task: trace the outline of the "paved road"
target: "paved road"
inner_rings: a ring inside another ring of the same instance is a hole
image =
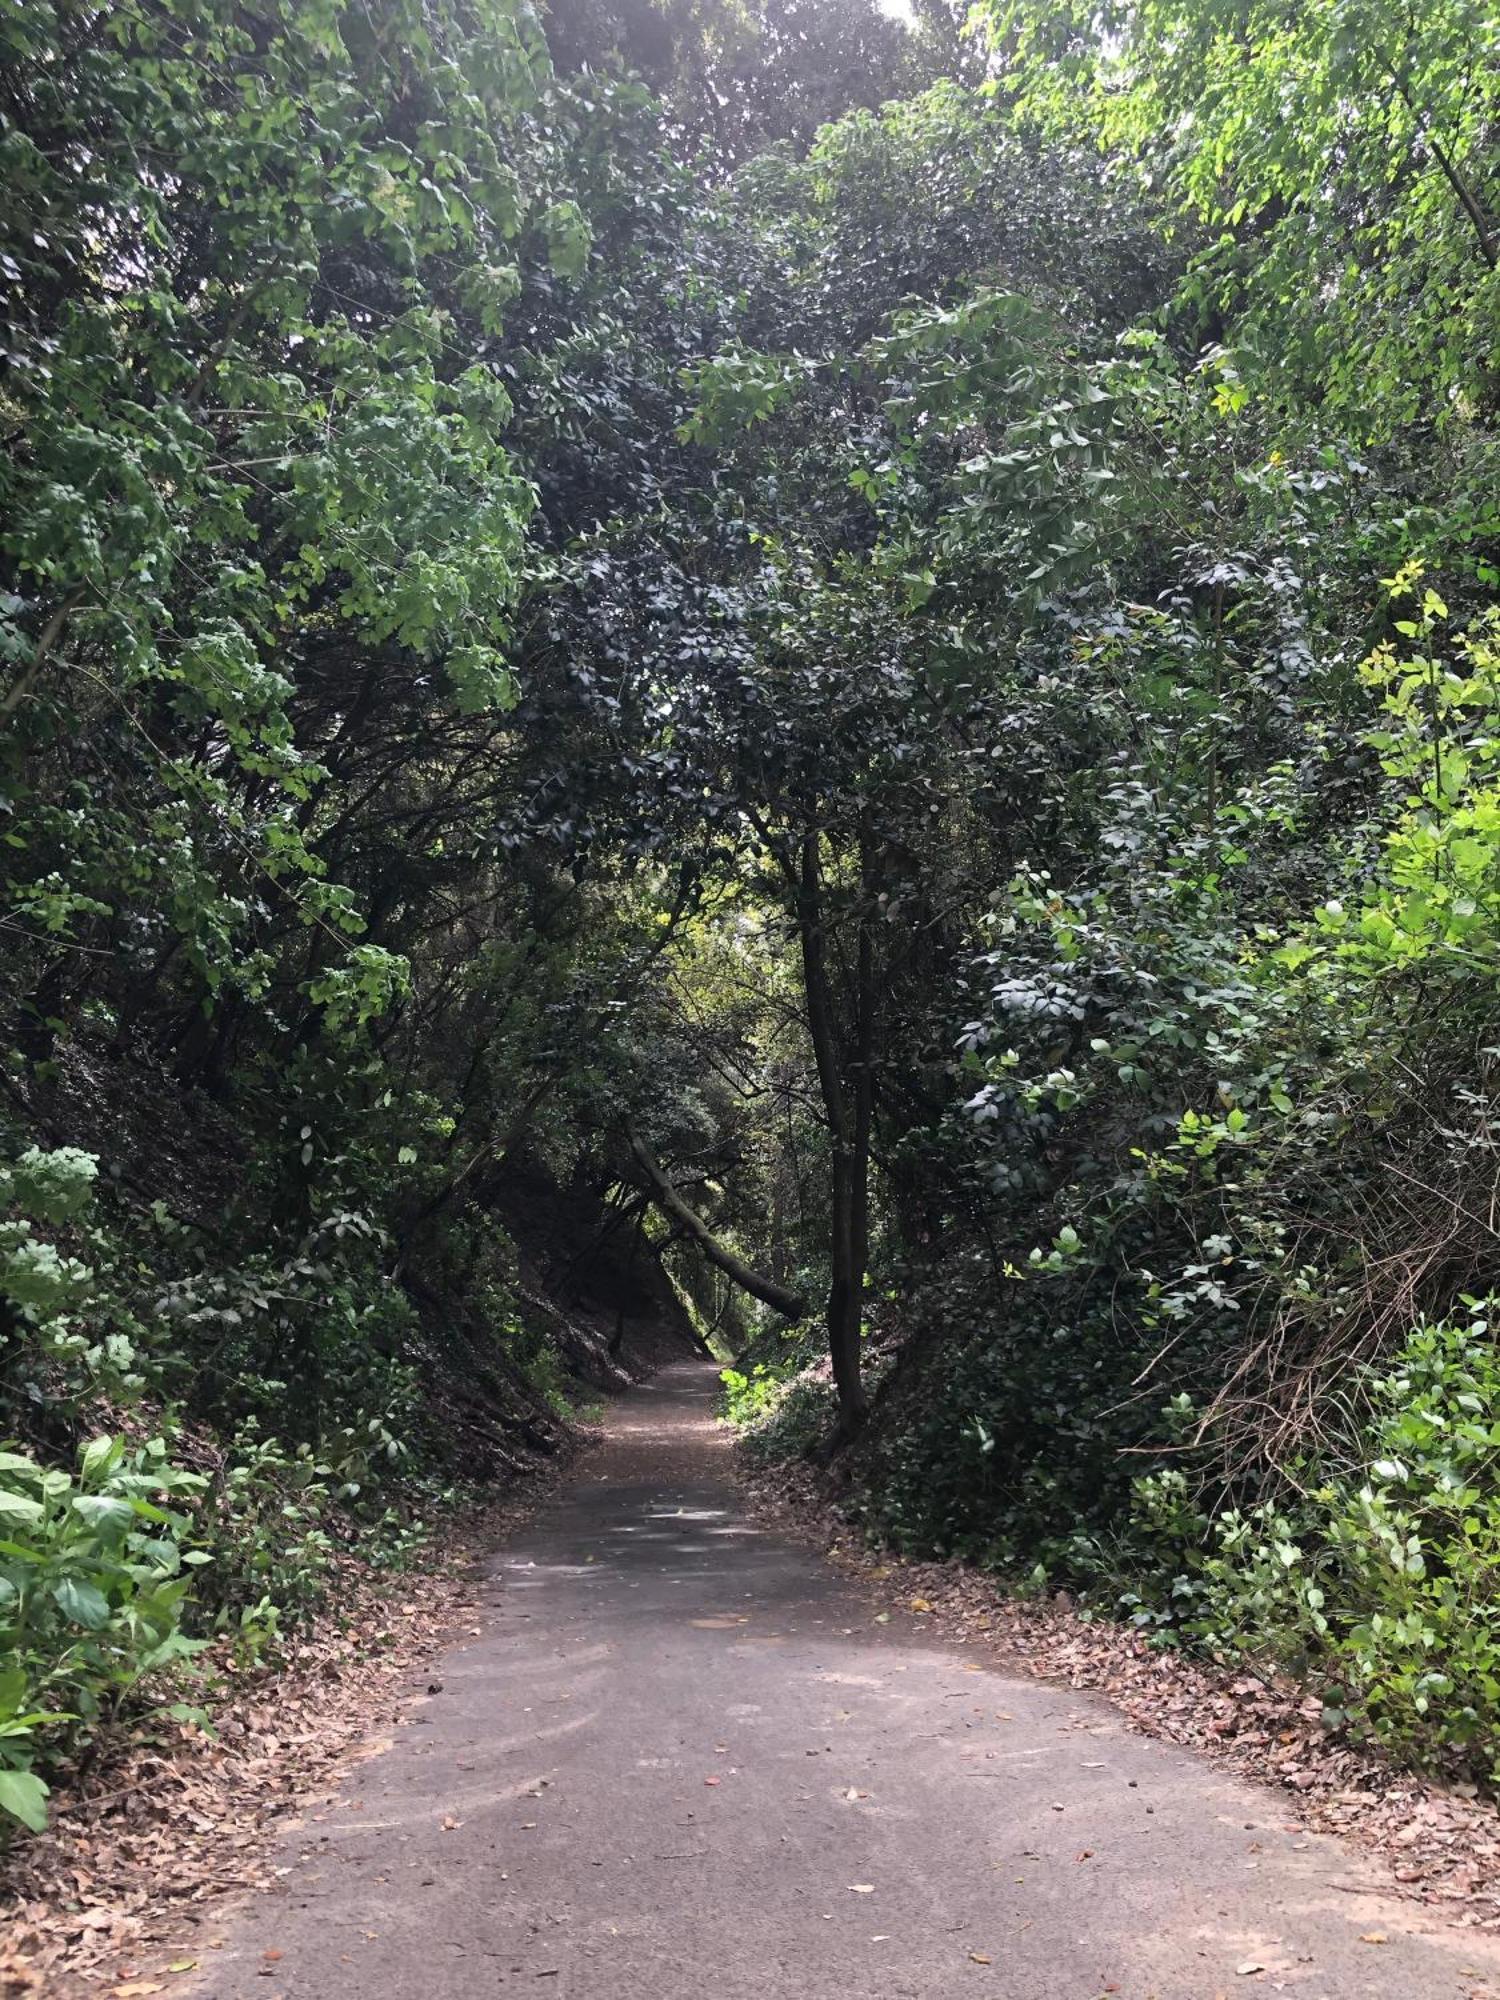
[[[1493,1960],[1472,1934],[1430,1929],[1420,1909],[1365,1893],[1356,1857],[1291,1825],[1283,1804],[1169,1746],[1131,1736],[1106,1705],[1018,1678],[930,1642],[915,1619],[888,1621],[814,1556],[758,1529],[737,1510],[707,1366],[672,1367],[617,1407],[606,1446],[516,1545],[496,1557],[486,1625],[437,1669],[440,1691],[412,1708],[394,1746],[355,1771],[337,1806],[287,1836],[280,1887],[248,1904],[200,1991],[224,2000],[445,2000],[522,1993],[562,2000],[952,2000],[1238,1999],[1266,1987],[1311,2000],[1437,2000],[1473,1993]]]

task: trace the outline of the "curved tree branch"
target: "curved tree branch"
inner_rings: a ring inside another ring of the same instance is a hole
[[[749,1266],[715,1236],[704,1221],[683,1198],[647,1146],[627,1120],[625,1134],[634,1157],[648,1183],[653,1201],[696,1242],[702,1253],[734,1283],[792,1322],[804,1318],[809,1308],[806,1299]]]

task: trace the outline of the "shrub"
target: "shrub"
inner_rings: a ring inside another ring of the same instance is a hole
[[[1144,1577],[1124,1606],[1141,1625],[1173,1626],[1212,1651],[1257,1659],[1318,1680],[1336,1706],[1409,1761],[1428,1766],[1462,1766],[1500,1784],[1500,1365],[1490,1333],[1489,1307],[1475,1302],[1468,1319],[1417,1326],[1397,1356],[1364,1380],[1366,1418],[1343,1444],[1330,1446],[1295,1496],[1223,1512],[1210,1522],[1192,1503],[1182,1474],[1166,1473],[1137,1482],[1129,1549]]]
[[[768,1463],[805,1455],[829,1432],[837,1417],[837,1401],[832,1382],[791,1361],[784,1364],[755,1363],[749,1375],[728,1368],[720,1373],[726,1394],[726,1416],[743,1432],[743,1448],[752,1460]]]
[[[80,1449],[77,1474],[45,1468],[21,1452],[0,1452],[0,1652],[9,1662],[0,1677],[0,1811],[34,1829],[44,1822],[47,1787],[38,1768],[66,1724],[74,1737],[92,1730],[140,1681],[193,1654],[201,1646],[181,1629],[191,1567],[208,1559],[191,1545],[193,1504],[206,1482],[200,1476],[172,1464],[162,1437],[135,1446],[118,1437],[96,1437]]]

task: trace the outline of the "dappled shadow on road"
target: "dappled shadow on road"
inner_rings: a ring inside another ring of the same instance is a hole
[[[814,1557],[743,1517],[713,1406],[713,1369],[675,1366],[614,1411],[603,1448],[489,1572],[487,1615],[380,1758],[288,1849],[282,1895],[251,1913],[210,1990],[222,2000],[458,2000],[514,1988],[581,2000],[841,2000],[850,1988],[879,2000],[944,2000],[970,1988],[990,2000],[1199,2000],[1247,1981],[1334,2000],[1453,2000],[1478,1992],[1473,1934],[1416,1935],[1420,1914],[1375,1896],[1340,1849],[1285,1822],[1277,1802],[1165,1745],[1129,1736],[1112,1710],[932,1642],[916,1617],[881,1610]]]

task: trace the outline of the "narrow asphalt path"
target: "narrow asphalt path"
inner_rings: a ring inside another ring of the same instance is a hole
[[[683,1364],[617,1406],[604,1448],[515,1545],[495,1556],[484,1625],[431,1676],[439,1690],[410,1709],[392,1747],[355,1769],[336,1804],[286,1834],[278,1889],[246,1905],[198,1991],[222,2000],[453,2000],[522,1992],[570,2000],[905,2000],[1239,1999],[1261,1986],[1315,2000],[1442,2000],[1486,1990],[1492,1948],[1374,1890],[1355,1855],[1294,1825],[1283,1803],[1169,1746],[1130,1735],[1107,1705],[1010,1675],[877,1610],[813,1555],[760,1529],[738,1509],[708,1366]]]

